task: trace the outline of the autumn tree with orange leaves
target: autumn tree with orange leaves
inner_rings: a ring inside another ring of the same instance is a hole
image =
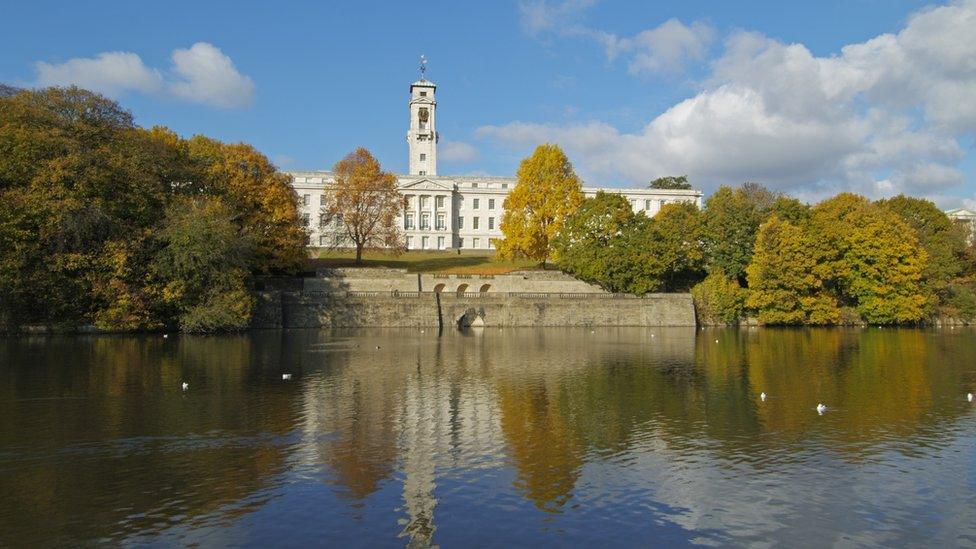
[[[403,207],[403,198],[397,187],[397,178],[393,173],[383,171],[379,163],[367,149],[360,147],[335,164],[333,169],[335,180],[334,186],[326,196],[326,202],[322,212],[331,218],[340,220],[339,229],[356,248],[356,264],[361,264],[363,249],[382,248],[396,252],[403,250],[403,239],[399,228],[398,217]]]

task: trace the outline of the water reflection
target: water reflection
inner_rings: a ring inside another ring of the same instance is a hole
[[[972,332],[875,329],[858,330],[522,329],[487,328],[441,336],[412,330],[336,332],[289,331],[216,338],[113,337],[0,339],[0,544],[71,544],[96,542],[273,543],[286,539],[315,543],[404,545],[455,544],[476,537],[498,543],[748,543],[752,542],[881,544],[933,542],[976,543],[973,461],[974,408],[962,396],[976,386],[976,343]],[[819,401],[832,409],[822,417],[812,410]]]

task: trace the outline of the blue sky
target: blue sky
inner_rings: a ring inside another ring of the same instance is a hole
[[[893,0],[849,0],[841,2],[642,2],[525,0],[508,2],[456,3],[341,2],[242,3],[238,2],[18,2],[5,4],[0,22],[0,81],[22,86],[77,83],[103,91],[131,109],[140,125],[164,124],[185,135],[204,133],[224,140],[251,142],[285,169],[324,169],[358,145],[369,147],[389,170],[406,171],[407,84],[417,78],[417,58],[424,53],[430,60],[428,77],[438,84],[441,173],[513,174],[520,159],[542,140],[561,143],[589,185],[635,186],[661,175],[688,173],[702,189],[753,180],[810,200],[845,189],[876,197],[904,192],[930,197],[947,208],[976,200],[976,1],[941,4]]]

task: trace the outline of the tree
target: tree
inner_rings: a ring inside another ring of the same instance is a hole
[[[737,280],[731,278],[719,271],[713,271],[703,281],[693,287],[691,291],[694,300],[696,316],[700,323],[711,324],[735,324],[741,319],[745,311],[745,303],[748,296],[748,291],[741,287]]]
[[[548,259],[553,258],[553,239],[560,233],[567,218],[576,211],[583,200],[581,183],[567,157],[557,145],[544,144],[537,147],[532,155],[522,161],[517,172],[517,183],[504,202],[505,209],[500,227],[505,239],[498,243],[498,257],[510,259],[525,257],[545,263]]]
[[[757,236],[754,253],[746,270],[749,286],[749,291],[746,306],[757,311],[759,321],[765,324],[834,324],[840,321],[839,303],[826,287],[821,273],[816,267],[821,262],[820,252],[811,240],[811,235],[802,228],[775,216],[760,226]]]
[[[636,215],[627,199],[621,195],[599,191],[595,197],[585,199],[577,211],[566,220],[563,228],[553,241],[554,250],[560,258],[559,263],[560,268],[583,280],[598,284],[612,292],[628,291],[617,280],[616,273],[621,265],[621,235],[634,229]]]
[[[774,207],[782,197],[755,183],[747,183],[736,189],[725,186],[721,187],[706,201],[704,209],[704,242],[708,271],[722,271],[729,277],[744,280],[745,270],[752,256],[757,231],[759,227],[769,216]],[[796,205],[783,201],[782,208],[788,209]]]
[[[692,185],[688,181],[687,175],[683,175],[681,176],[668,176],[660,177],[651,181],[648,186],[648,188],[655,189],[678,190],[688,190],[692,189]]]
[[[401,250],[403,246],[398,220],[403,207],[403,198],[397,188],[397,177],[391,173],[382,171],[380,164],[366,148],[359,148],[334,165],[335,187],[327,195],[327,201],[322,213],[342,220],[342,229],[356,247],[356,263],[361,264],[363,249],[375,247],[384,247],[394,250]]]
[[[167,210],[158,237],[162,245],[153,262],[153,270],[164,286],[162,293],[164,301],[172,308],[182,330],[192,332],[208,332],[245,329],[249,324],[253,302],[247,287],[248,269],[253,246],[250,240],[240,233],[234,218],[236,214],[232,208],[215,196],[177,199]]]
[[[932,299],[921,283],[928,258],[913,230],[897,214],[873,204],[863,197],[848,193],[842,193],[817,205],[812,209],[809,230],[821,258],[815,269],[830,286],[842,302],[853,305],[864,320],[872,324],[901,324],[918,322],[924,317]]]
[[[287,177],[277,172],[264,156],[245,144],[228,145],[200,136],[186,141],[165,128],[137,128],[130,113],[113,101],[92,92],[73,87],[23,91],[0,97],[0,322],[6,330],[27,324],[75,326],[92,323],[102,328],[116,330],[152,329],[183,322],[174,316],[183,314],[164,293],[165,283],[154,269],[158,251],[166,239],[159,235],[172,224],[165,220],[172,205],[186,200],[218,199],[238,239],[250,243],[245,265],[225,263],[211,279],[243,273],[245,279],[256,273],[294,272],[305,259],[305,233],[299,225],[296,200]],[[238,306],[249,302],[245,293],[223,292],[222,296],[233,295],[223,313],[241,322],[246,316]],[[194,210],[199,215],[214,213],[211,207]],[[216,230],[214,225],[204,225],[198,231]],[[202,320],[197,324],[215,326],[220,323]],[[217,261],[227,261],[227,256],[215,254]]]
[[[895,197],[877,202],[879,206],[896,214],[911,227],[928,257],[923,274],[923,282],[926,288],[942,302],[949,298],[950,283],[963,272],[965,266],[966,238],[965,227],[954,223],[940,210],[931,201],[899,195]]]

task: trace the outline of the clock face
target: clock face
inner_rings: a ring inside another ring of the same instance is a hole
[[[429,112],[427,108],[420,108],[419,111],[419,120],[422,122],[427,122],[429,118]]]

